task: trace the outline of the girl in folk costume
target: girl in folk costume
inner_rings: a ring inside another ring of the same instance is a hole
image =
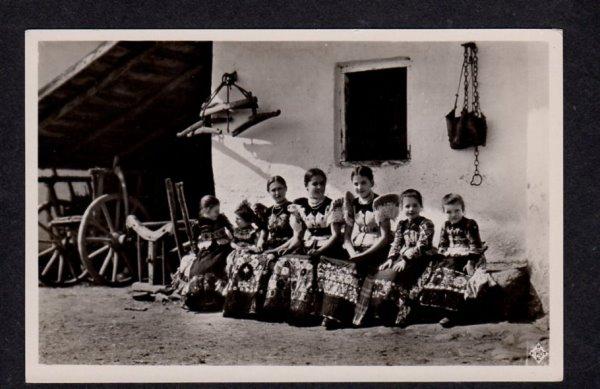
[[[419,291],[419,280],[432,258],[432,243],[434,232],[434,225],[430,220],[420,215],[423,207],[422,195],[416,190],[410,189],[403,192],[400,197],[401,210],[407,218],[398,222],[393,241],[385,262],[379,267],[379,271],[366,279],[362,287],[361,294],[355,313],[353,321],[355,325],[361,325],[369,319],[380,321],[387,325],[395,324],[402,326],[407,324],[415,296]]]
[[[291,225],[294,230],[294,235],[288,243],[287,252],[299,251],[317,259],[322,255],[340,253],[342,249],[341,242],[342,233],[341,228],[343,224],[342,201],[338,200],[334,201],[325,195],[327,179],[325,173],[316,167],[305,172],[304,184],[309,196],[296,199],[288,208],[291,213]]]
[[[252,225],[257,222],[257,217],[247,200],[244,200],[235,210],[236,221],[236,226],[233,231],[231,246],[234,250],[253,252],[257,252],[257,243],[259,231]]]
[[[225,284],[225,274],[226,258],[232,250],[230,246],[232,226],[226,216],[220,213],[220,202],[215,196],[207,195],[200,200],[200,216],[196,227],[199,232],[198,239],[198,254],[191,253],[183,257],[179,268],[174,278],[174,285],[184,299],[185,305],[192,310],[221,310],[223,300],[221,292]]]
[[[288,208],[291,202],[286,199],[287,188],[287,184],[284,178],[280,176],[273,176],[267,182],[267,190],[275,203],[264,211],[263,223],[257,246],[260,251],[264,250],[268,253],[275,253],[280,254],[284,252],[288,249],[287,244],[293,236],[293,231],[290,225],[290,211]]]
[[[293,232],[289,224],[289,218],[290,214],[287,208],[291,204],[286,198],[287,184],[281,176],[274,176],[267,181],[267,190],[276,204],[266,209],[262,204],[255,204],[254,220],[260,228],[256,247],[251,250],[241,247],[229,256],[227,273],[229,278],[225,292],[224,316],[237,317],[260,317],[261,315],[266,293],[267,285],[274,263],[277,258],[278,252],[285,249],[285,245],[292,236]],[[246,207],[245,213],[249,213]]]
[[[351,178],[357,198],[347,192],[344,203],[345,228],[344,239],[344,247],[346,252],[338,256],[330,256],[322,257],[318,270],[319,287],[324,293],[322,311],[323,321],[322,325],[329,329],[341,327],[350,324],[359,295],[359,287],[366,275],[374,271],[381,262],[385,259],[391,238],[390,220],[397,216],[397,195],[388,195],[379,197],[373,192],[374,180],[372,169],[365,167],[356,167],[351,174]]]
[[[464,217],[465,203],[461,196],[457,194],[448,194],[442,198],[443,209],[448,219],[443,226],[438,247],[439,258],[432,269],[423,288],[420,298],[421,305],[441,309],[446,315],[439,323],[445,327],[451,326],[464,314],[467,299],[475,299],[481,289],[490,280],[484,269],[485,265],[484,253],[487,248],[481,240],[477,221]]]
[[[289,322],[296,324],[311,324],[319,320],[320,304],[320,296],[317,289],[316,280],[316,263],[321,255],[334,255],[342,251],[341,245],[343,218],[341,201],[333,201],[325,195],[326,181],[326,175],[321,169],[309,169],[305,174],[304,181],[308,196],[295,200],[288,208],[291,215],[290,222],[294,232],[281,251],[286,254],[281,257],[274,266],[273,273],[269,281],[265,309],[270,312],[272,318],[276,318],[280,320],[287,318]]]

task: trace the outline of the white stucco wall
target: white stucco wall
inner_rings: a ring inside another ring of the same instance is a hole
[[[238,71],[239,83],[258,97],[261,110],[282,109],[281,116],[262,123],[238,137],[213,138],[213,163],[217,196],[222,200],[222,208],[229,216],[242,198],[269,203],[265,187],[266,178],[275,174],[284,175],[289,185],[288,199],[305,195],[302,179],[305,170],[315,166],[323,169],[329,176],[328,196],[336,198],[350,188],[350,168],[338,167],[334,150],[334,88],[335,66],[338,62],[408,56],[411,60],[408,76],[408,136],[412,151],[411,161],[401,166],[375,168],[376,191],[381,194],[416,188],[424,195],[425,213],[436,225],[436,244],[443,217],[439,201],[445,193],[456,192],[465,198],[467,215],[478,221],[483,239],[489,244],[488,261],[529,261],[534,274],[532,280],[547,307],[547,230],[547,167],[543,158],[527,165],[528,157],[547,154],[548,76],[548,50],[545,43],[498,42],[479,43],[479,80],[482,109],[488,120],[488,138],[486,147],[481,148],[480,167],[485,179],[480,187],[471,187],[469,183],[473,169],[473,149],[458,151],[449,148],[444,117],[452,107],[462,60],[462,49],[458,43],[276,42],[214,42],[213,85],[217,86],[224,72]]]

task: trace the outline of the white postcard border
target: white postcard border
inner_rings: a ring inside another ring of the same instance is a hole
[[[67,383],[96,382],[359,382],[436,381],[560,381],[563,377],[563,97],[563,71],[562,30],[487,29],[483,30],[28,30],[25,35],[25,115],[25,202],[25,254],[26,272],[25,311],[26,381],[30,383],[63,382]],[[86,40],[199,40],[222,41],[431,41],[543,41],[549,44],[550,100],[549,150],[547,155],[549,170],[549,291],[550,310],[549,365],[506,366],[239,366],[168,366],[44,365],[39,363],[39,319],[37,267],[37,147],[38,41],[82,41]]]

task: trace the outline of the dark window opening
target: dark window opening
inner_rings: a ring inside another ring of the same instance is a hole
[[[407,67],[398,67],[366,71],[346,72],[345,77],[344,101],[345,105],[345,121],[343,162],[366,162],[403,161],[409,158],[407,144]]]

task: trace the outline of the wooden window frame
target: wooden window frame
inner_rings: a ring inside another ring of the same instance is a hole
[[[411,59],[406,56],[381,59],[362,60],[337,63],[335,67],[334,120],[335,131],[334,150],[334,157],[338,164],[343,167],[353,167],[358,165],[375,166],[398,166],[406,164],[411,160],[411,149],[408,131],[409,116],[411,112],[410,99],[409,79],[411,64]],[[406,68],[406,74],[407,80],[406,84],[407,102],[406,112],[407,120],[407,158],[399,160],[348,161],[345,156],[346,152],[345,92],[346,74],[357,72],[388,69],[392,68]]]

